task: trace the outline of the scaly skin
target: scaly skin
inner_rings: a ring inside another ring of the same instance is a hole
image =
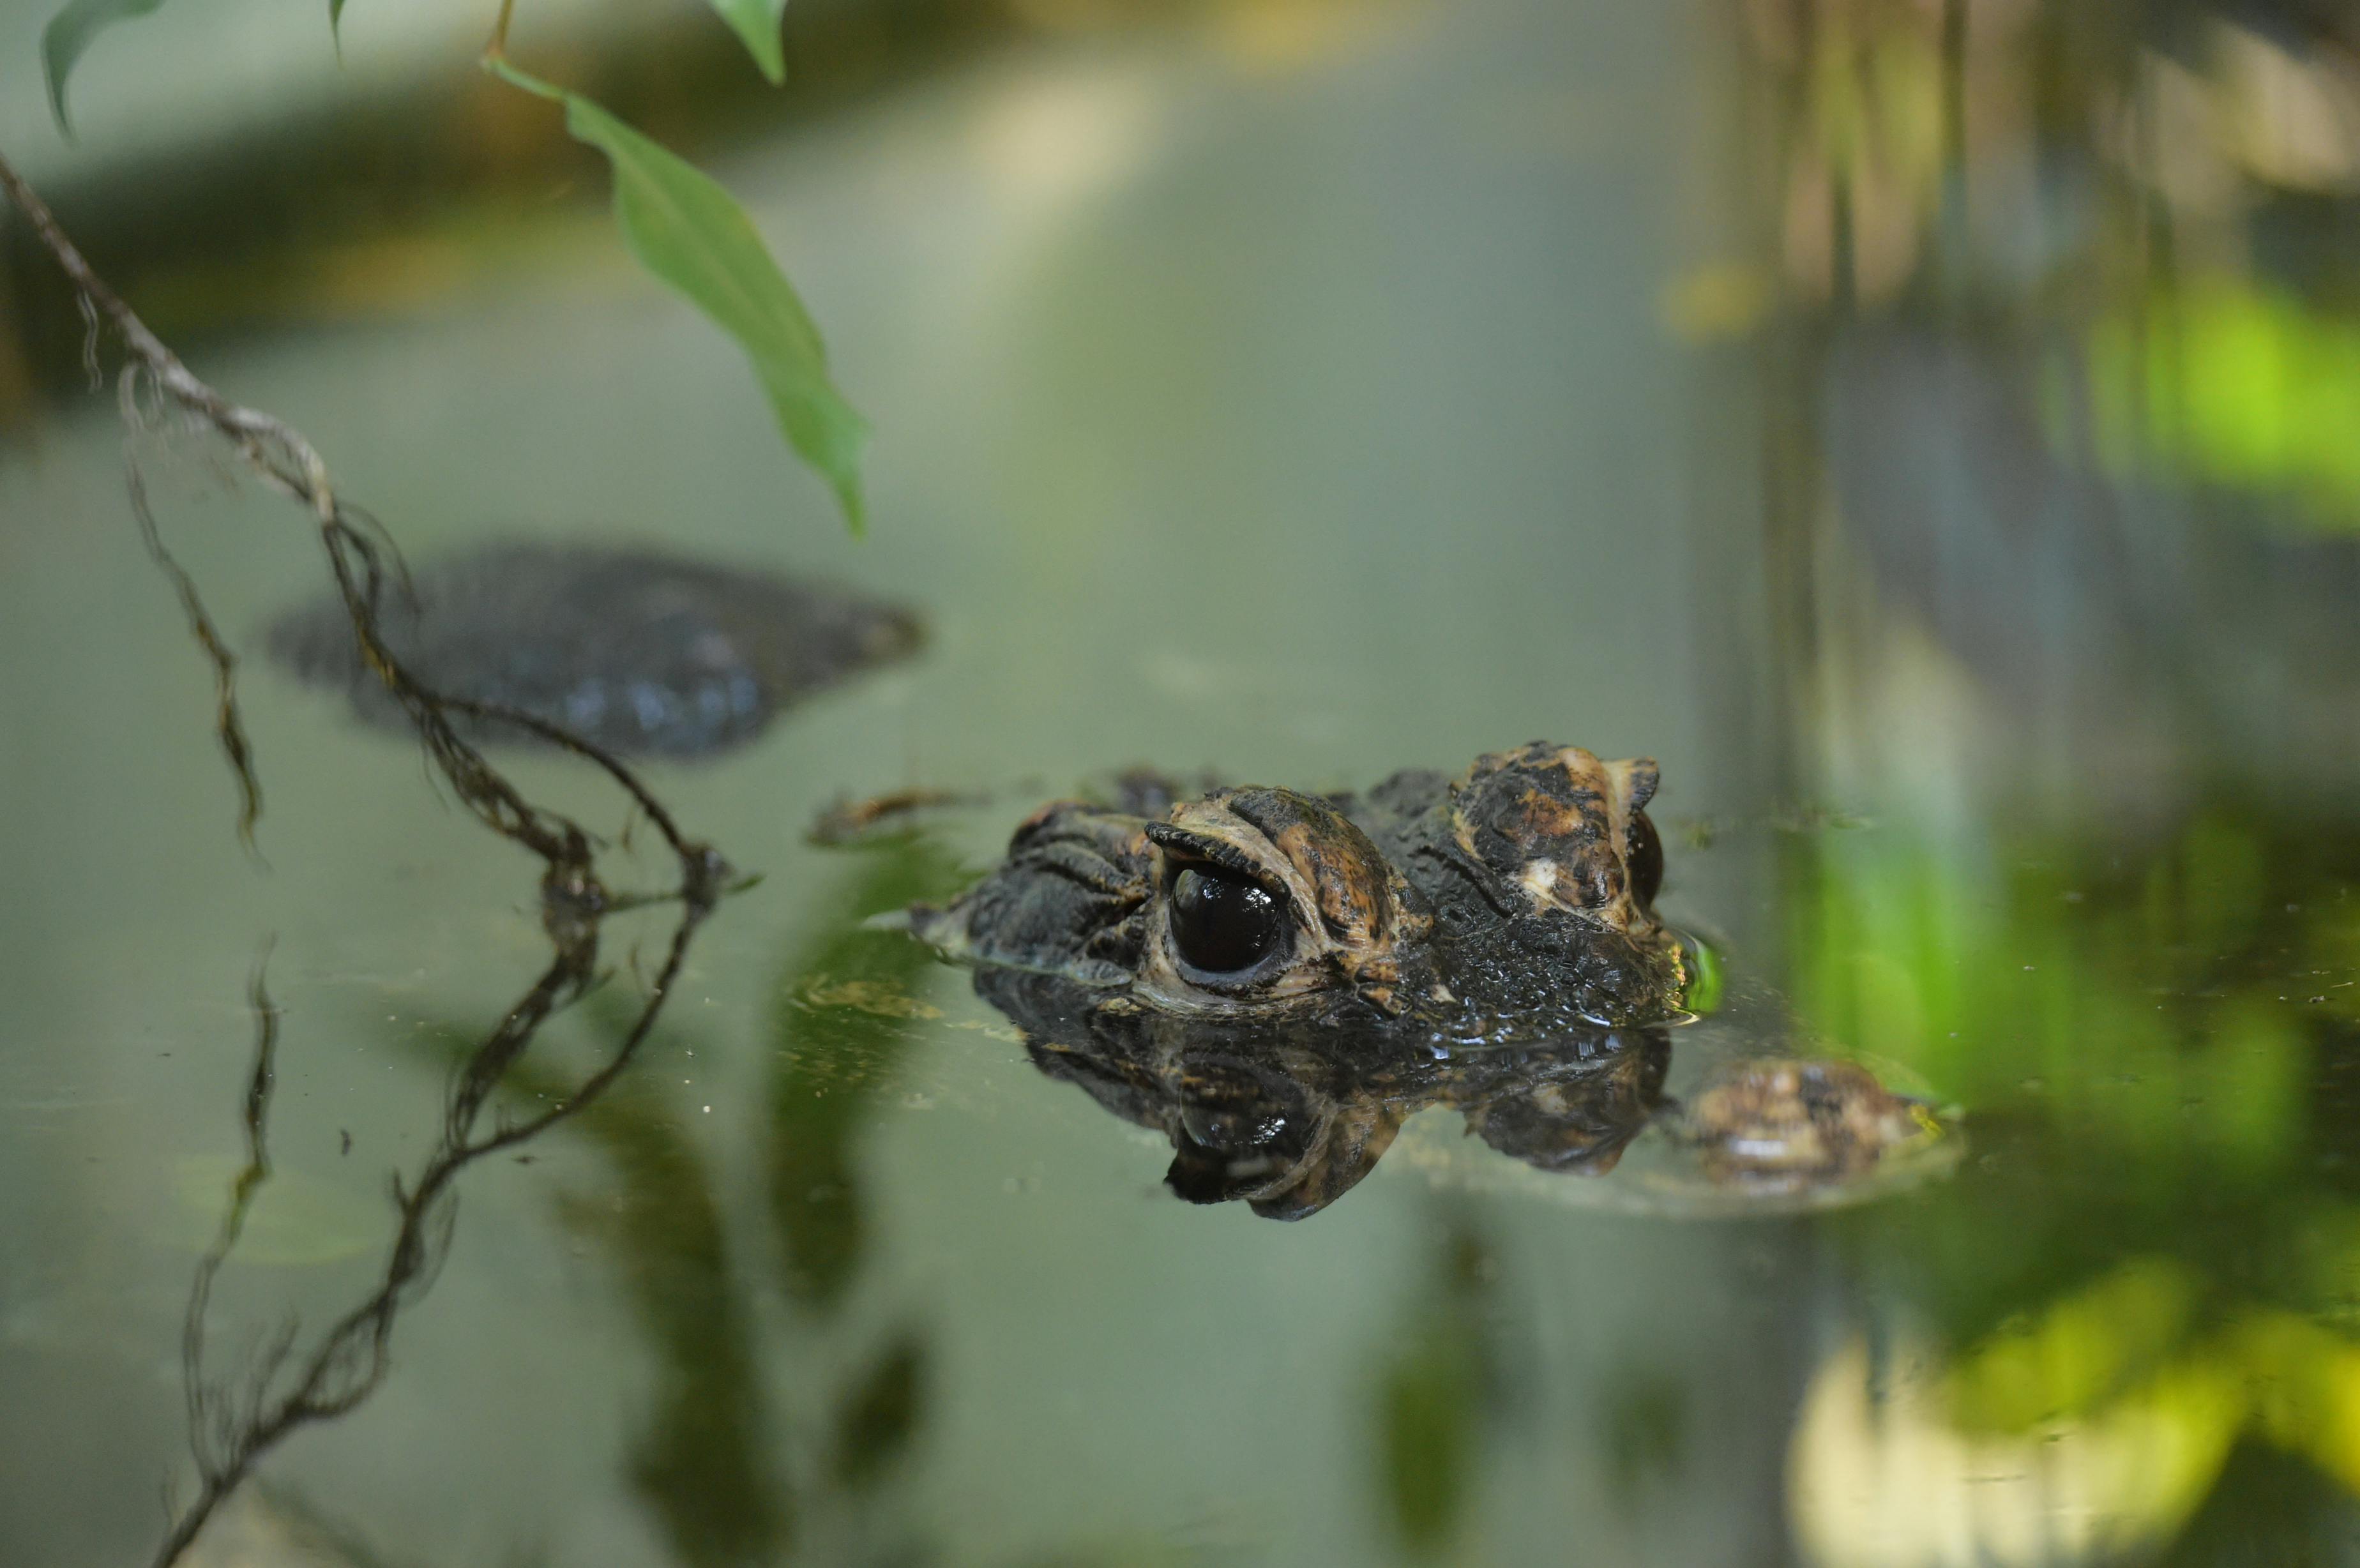
[[[1429,1105],[1453,1106],[1488,1144],[1546,1169],[1602,1173],[1656,1111],[1684,975],[1677,941],[1650,909],[1660,853],[1643,810],[1656,783],[1652,762],[1603,763],[1587,752],[1538,744],[1481,758],[1456,780],[1427,771],[1399,773],[1363,796],[1318,797],[1255,787],[1191,796],[1152,776],[1129,776],[1114,808],[1065,800],[1043,808],[1017,830],[1004,863],[948,908],[911,910],[912,931],[978,971],[977,990],[1019,1024],[1042,1071],[1079,1083],[1115,1114],[1165,1133],[1176,1149],[1168,1181],[1197,1203],[1242,1198],[1269,1217],[1301,1218],[1330,1203],[1372,1169],[1408,1115]],[[1194,973],[1175,947],[1170,906],[1175,875],[1194,865],[1249,877],[1284,903],[1289,937],[1271,964],[1242,978]]]
[[[947,909],[912,909],[913,931],[960,962],[1056,975],[1085,988],[1088,1006],[1312,1029],[1349,1028],[1377,1050],[1384,1043],[1511,1043],[1662,1021],[1677,1015],[1685,976],[1678,942],[1650,907],[1661,854],[1643,808],[1656,788],[1655,765],[1645,760],[1603,763],[1585,751],[1537,744],[1481,758],[1455,780],[1429,772],[1399,773],[1363,796],[1315,797],[1271,788],[1229,789],[1173,802],[1159,820],[1072,800],[1043,807],[1016,831],[1004,863]],[[1168,904],[1176,870],[1204,864],[1254,879],[1284,903],[1291,946],[1266,972],[1231,982],[1192,972],[1173,945]]]

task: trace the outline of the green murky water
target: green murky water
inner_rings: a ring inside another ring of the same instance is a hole
[[[363,1403],[276,1446],[184,1559],[199,1563],[1493,1563],[1905,1564],[2360,1562],[2360,78],[2295,10],[2098,18],[2064,6],[1675,8],[1484,0],[1471,5],[1270,4],[1024,38],[720,163],[814,305],[850,393],[876,422],[872,539],[851,544],[770,432],[734,353],[586,227],[530,270],[208,347],[201,371],[300,424],[413,552],[502,533],[628,539],[834,575],[928,610],[927,652],[792,713],[748,752],[648,775],[684,822],[766,879],[714,915],[634,1068],[584,1114],[462,1174],[447,1259],[389,1318],[390,1371]],[[408,749],[254,660],[244,687],[268,807],[251,858],[209,732],[208,679],[124,512],[118,429],[104,399],[69,406],[0,465],[0,1563],[144,1563],[198,1487],[182,1336],[191,1284],[243,1165],[257,963],[279,1013],[268,1178],[211,1290],[200,1383],[227,1419],[287,1324],[300,1357],[385,1279],[395,1182],[431,1159],[453,1069],[548,963],[529,861],[450,806]],[[1965,1152],[1945,1176],[1838,1213],[1717,1218],[1633,1198],[1645,1168],[1554,1178],[1492,1155],[1432,1112],[1360,1187],[1300,1225],[1173,1201],[1164,1144],[1044,1077],[966,980],[863,917],[959,886],[1035,801],[1138,761],[1319,789],[1539,736],[1662,762],[1669,910],[1727,955],[1730,1006],[1708,1027],[1859,1058],[1964,1112]],[[238,637],[320,583],[300,518],[165,442],[146,452],[170,537]],[[608,922],[606,986],[552,1023],[491,1105],[513,1123],[564,1093],[628,1026],[670,930],[658,909]],[[917,837],[831,852],[802,836],[832,800],[909,786],[988,793]],[[563,761],[519,758],[518,781],[619,833],[621,810]]]

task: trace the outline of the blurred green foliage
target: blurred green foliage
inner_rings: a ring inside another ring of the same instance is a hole
[[[853,534],[864,531],[865,511],[859,463],[869,428],[829,377],[824,344],[806,310],[740,204],[716,180],[588,99],[516,69],[504,55],[514,0],[504,0],[484,67],[512,86],[563,104],[570,135],[606,155],[614,174],[616,220],[632,254],[650,273],[680,293],[733,337],[748,354],[780,429],[792,449],[830,485]],[[115,23],[156,12],[163,0],[69,0],[43,30],[43,65],[52,112],[61,129],[68,129],[65,85],[96,35]],[[783,0],[710,0],[716,13],[735,31],[763,74],[775,85],[784,82]],[[329,0],[331,33],[339,32],[346,0]]]
[[[1797,1002],[1814,1026],[1860,1050],[1905,1062],[1943,1094],[1983,1111],[2032,1105],[2117,1155],[2202,1164],[2215,1179],[2265,1183],[2306,1154],[2305,1108],[2317,1026],[2360,1019],[2360,988],[2346,984],[2360,963],[2360,911],[2300,824],[2275,827],[2234,804],[2198,815],[2169,843],[2142,854],[2065,843],[2005,845],[1988,856],[1943,854],[1930,844],[1883,831],[1798,840],[1794,923]]]
[[[2092,1497],[2179,1528],[2241,1441],[2266,1442],[2360,1492],[2360,1178],[2333,1130],[2349,1125],[2346,1083],[2360,1055],[2360,841],[2347,829],[2228,795],[2158,837],[2030,834],[1984,844],[1887,828],[1792,840],[1794,996],[1807,1029],[1856,1051],[1898,1062],[1968,1107],[1972,1156],[1953,1182],[1842,1222],[1854,1258],[1931,1327],[1947,1357],[1940,1407],[1958,1441],[1992,1464],[1992,1443],[2069,1434]],[[2138,1489],[2165,1473],[2180,1478],[2166,1495]]]
[[[711,0],[714,7],[738,35],[765,77],[775,85],[783,83],[785,71],[781,33],[786,0]]]
[[[2090,422],[2095,458],[2111,477],[2128,478],[2159,468],[2177,477],[2286,497],[2295,504],[2283,515],[2316,529],[2360,533],[2360,320],[2307,302],[2281,287],[2217,276],[2159,295],[2136,315],[2118,311],[2097,323],[2089,341]],[[2051,387],[2049,425],[2058,428],[2057,399]]]
[[[65,86],[71,71],[98,34],[117,22],[151,14],[159,9],[164,0],[69,0],[45,27],[42,38],[43,69],[51,111],[60,129],[71,133]]]

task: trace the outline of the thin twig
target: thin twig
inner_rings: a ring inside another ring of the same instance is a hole
[[[143,544],[155,565],[165,573],[179,596],[191,632],[208,659],[215,680],[215,735],[231,768],[239,792],[238,837],[248,852],[259,855],[255,832],[262,809],[262,791],[236,701],[235,674],[237,660],[208,612],[195,581],[165,544],[148,500],[144,475],[137,458],[135,433],[126,429],[124,457],[126,491]]]
[[[307,440],[282,420],[231,401],[198,377],[147,326],[90,264],[60,226],[49,209],[5,157],[0,157],[0,189],[26,217],[35,234],[83,298],[115,329],[132,355],[147,366],[163,395],[201,417],[229,439],[270,484],[312,506],[323,523],[335,519],[336,508],[326,465]]]
[[[198,1263],[183,1320],[182,1339],[184,1390],[192,1441],[198,1444],[200,1471],[210,1468],[203,1447],[220,1436],[227,1421],[202,1376],[205,1326],[213,1281],[239,1237],[256,1194],[270,1173],[267,1140],[268,1116],[276,1077],[276,1055],[280,1015],[267,988],[268,946],[249,980],[249,1003],[256,1028],[256,1046],[242,1110],[248,1159],[233,1181],[229,1202],[214,1241]]]
[[[366,1399],[389,1370],[391,1333],[401,1308],[422,1293],[449,1254],[453,1182],[474,1162],[525,1142],[592,1105],[628,1069],[652,1030],[683,967],[690,942],[711,906],[690,903],[672,932],[666,961],[642,1008],[606,1062],[565,1099],[528,1122],[478,1136],[475,1126],[505,1073],[561,1002],[586,984],[595,966],[595,932],[560,949],[546,970],[457,1074],[447,1095],[443,1137],[412,1184],[395,1186],[400,1219],[378,1285],[322,1337],[285,1394],[271,1396],[279,1361],[266,1359],[245,1417],[213,1451],[199,1450],[200,1492],[176,1520],[155,1558],[156,1568],[169,1568],[194,1541],[207,1521],[270,1450],[303,1426],[340,1416]],[[190,1334],[183,1347],[192,1370],[202,1342],[202,1297],[192,1297]],[[212,1406],[191,1394],[192,1422]]]
[[[388,571],[405,593],[409,576],[381,524],[338,496],[320,452],[291,425],[227,398],[191,372],[92,267],[29,185],[0,157],[0,187],[78,290],[91,329],[84,357],[95,376],[99,322],[113,328],[131,357],[121,382],[126,430],[135,439],[148,421],[139,405],[142,390],[221,436],[267,485],[301,503],[312,517],[363,659],[409,715],[434,768],[479,822],[541,858],[543,923],[554,949],[550,965],[483,1042],[449,1087],[439,1144],[411,1183],[394,1182],[399,1221],[379,1284],[296,1363],[297,1324],[286,1323],[257,1356],[245,1399],[233,1402],[206,1382],[202,1367],[212,1283],[235,1245],[268,1167],[266,1133],[275,1073],[279,1022],[258,965],[251,987],[257,1041],[243,1109],[248,1160],[235,1183],[214,1246],[199,1264],[183,1324],[184,1374],[200,1492],[173,1520],[154,1562],[169,1568],[268,1452],[301,1426],[343,1415],[367,1399],[386,1376],[398,1312],[429,1286],[450,1250],[456,1177],[472,1162],[522,1143],[593,1104],[625,1072],[651,1030],[682,969],[690,940],[730,884],[729,866],[712,846],[687,837],[656,797],[612,754],[566,729],[527,713],[437,693],[406,670],[378,635],[377,615]],[[639,1016],[608,1060],[567,1098],[529,1121],[478,1135],[485,1105],[556,1007],[594,983],[602,917],[628,901],[612,898],[595,872],[592,836],[569,816],[532,803],[456,732],[454,717],[520,725],[602,768],[660,830],[679,861],[681,912],[665,962]],[[144,544],[178,591],[193,633],[216,671],[217,728],[245,795],[239,831],[249,841],[261,798],[234,700],[235,659],[203,607],[193,581],[163,544],[134,453],[127,453],[127,485]],[[504,3],[496,44],[504,38],[510,7]]]
[[[455,697],[444,697],[442,703],[448,712],[520,728],[590,761],[606,771],[660,832],[677,856],[689,857],[707,852],[684,838],[672,816],[659,800],[609,754],[583,739],[577,733],[537,714],[515,707]]]
[[[346,506],[336,493],[325,462],[305,436],[283,420],[232,401],[190,371],[90,265],[36,192],[4,157],[0,157],[0,190],[23,212],[35,234],[91,306],[115,330],[145,375],[126,381],[126,397],[145,379],[163,399],[216,430],[267,485],[302,503],[316,519],[333,575],[349,615],[361,656],[412,721],[429,757],[464,806],[487,826],[541,856],[551,874],[544,886],[563,886],[575,899],[599,899],[589,834],[568,816],[531,803],[455,731],[450,718],[474,706],[433,691],[412,675],[391,652],[377,631],[377,615],[384,577],[381,526],[369,513]],[[688,841],[674,829],[666,834],[681,862],[683,896],[708,901],[727,876],[711,847]],[[535,730],[600,766],[644,807],[654,799],[619,758],[579,735],[535,719]],[[224,697],[223,743],[245,783],[252,774],[232,701]],[[224,691],[228,691],[223,646],[199,604],[191,615]],[[135,485],[134,509],[145,513],[145,493]],[[143,537],[152,536],[152,517],[143,517]],[[258,789],[247,802],[258,810]]]

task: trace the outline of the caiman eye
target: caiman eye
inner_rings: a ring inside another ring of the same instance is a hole
[[[1660,839],[1649,818],[1642,811],[1634,815],[1630,831],[1630,845],[1626,859],[1634,898],[1644,908],[1651,907],[1660,888],[1664,868],[1664,855]]]
[[[1176,953],[1187,964],[1208,975],[1234,975],[1253,967],[1278,949],[1286,937],[1286,915],[1281,899],[1254,880],[1212,866],[1190,866],[1180,870],[1171,884],[1169,901],[1170,928]]]

